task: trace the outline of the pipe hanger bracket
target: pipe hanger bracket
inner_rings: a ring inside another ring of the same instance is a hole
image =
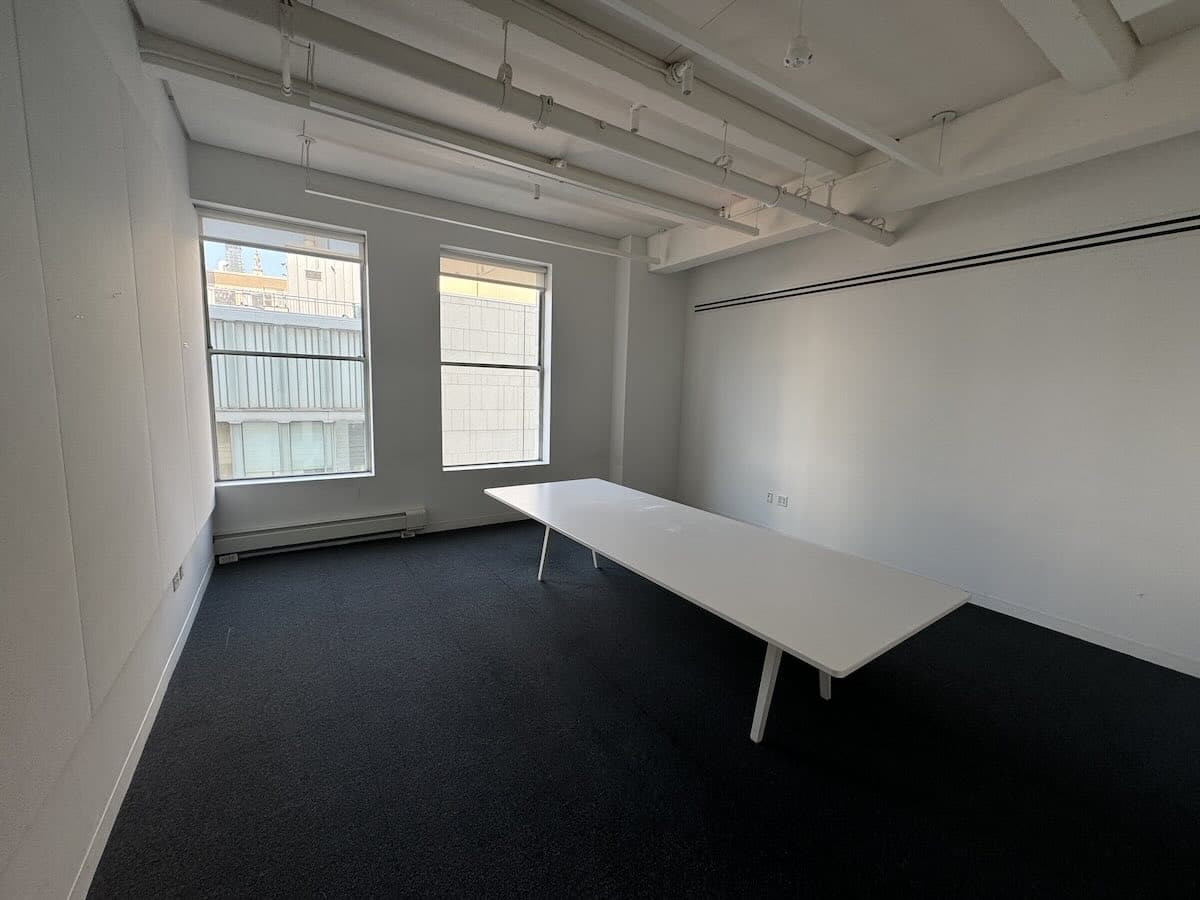
[[[554,108],[554,100],[551,95],[538,95],[541,102],[539,116],[532,124],[533,129],[538,130],[545,129],[549,124],[550,118]]]

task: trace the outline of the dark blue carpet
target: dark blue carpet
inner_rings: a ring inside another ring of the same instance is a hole
[[[747,739],[764,647],[758,640],[610,563],[595,573],[587,551],[555,535],[544,585],[535,582],[541,527],[517,524],[247,560],[216,570],[92,884],[91,897],[508,896],[635,896],[1200,897],[1200,681],[972,606],[963,608],[844,681],[835,681],[833,702],[819,701],[814,670],[785,657],[764,744]]]

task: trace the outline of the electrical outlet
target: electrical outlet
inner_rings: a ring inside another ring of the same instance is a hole
[[[217,563],[223,565],[238,562],[240,556],[236,553],[230,553],[226,554],[222,554],[217,557]]]
[[[774,492],[769,491],[766,495],[766,502],[771,505],[774,501]]]
[[[776,499],[777,505],[784,508],[788,508],[788,497],[784,495],[778,495]]]
[[[174,574],[172,578],[172,588],[173,592],[177,591],[183,579],[183,569],[181,565]]]

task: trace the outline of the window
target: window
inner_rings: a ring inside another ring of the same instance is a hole
[[[206,292],[208,343],[214,423],[214,449],[218,481],[354,473],[370,471],[369,369],[364,269],[365,239],[359,235],[201,211],[201,240]]]
[[[544,461],[549,457],[545,431],[545,354],[543,327],[548,269],[511,260],[443,252],[440,269],[442,419],[442,455],[444,469]]]

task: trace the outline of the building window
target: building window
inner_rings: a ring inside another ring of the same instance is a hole
[[[208,345],[214,424],[214,450],[218,481],[357,473],[371,471],[370,386],[365,274],[365,238],[361,235],[200,210],[201,239],[206,291]]]
[[[505,259],[443,252],[440,267],[441,367],[442,399],[442,462],[445,469],[548,461],[547,422],[545,395],[546,366],[545,303],[548,275],[546,267]]]

